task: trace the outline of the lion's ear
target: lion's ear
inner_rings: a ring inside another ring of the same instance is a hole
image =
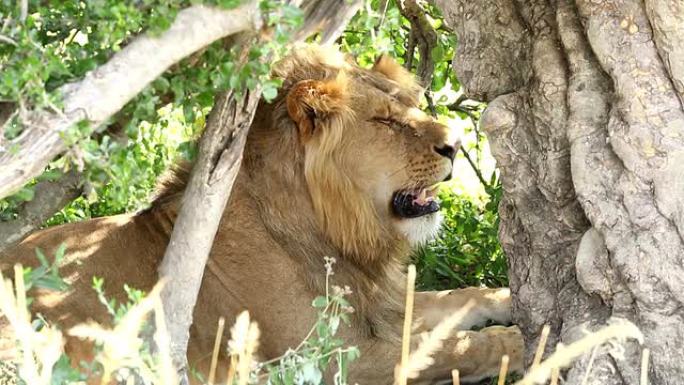
[[[337,113],[341,113],[346,107],[347,103],[346,84],[346,80],[343,75],[338,75],[336,79],[323,81],[313,80],[307,80],[301,81],[295,84],[287,95],[287,109],[290,116],[298,126],[302,138],[306,140],[313,136],[317,125],[326,120]]]
[[[381,74],[403,86],[415,86],[415,76],[398,63],[390,56],[386,54],[382,54],[375,62],[372,70]]]
[[[410,105],[418,105],[419,103],[420,96],[423,92],[422,87],[417,83],[414,75],[398,63],[390,56],[386,54],[382,54],[376,61],[372,69],[373,71],[381,74],[393,81],[399,86],[399,89],[391,90],[392,93],[397,94],[402,101]]]

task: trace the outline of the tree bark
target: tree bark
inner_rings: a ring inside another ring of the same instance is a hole
[[[547,352],[558,342],[571,343],[588,330],[602,326],[615,318],[626,318],[638,325],[646,337],[645,345],[652,351],[649,374],[651,384],[680,384],[684,379],[684,270],[684,112],[682,106],[684,86],[684,4],[663,0],[610,0],[600,2],[585,0],[479,2],[435,0],[460,40],[453,65],[467,95],[490,103],[481,121],[501,170],[505,193],[499,209],[501,218],[500,239],[508,257],[515,322],[521,326],[531,353],[544,323],[553,326]],[[587,384],[639,384],[640,347],[630,343],[624,350],[624,360],[608,347],[597,350]],[[589,353],[566,373],[565,384],[580,384],[589,365]]]
[[[259,88],[236,100],[233,93],[219,95],[209,117],[205,131],[200,141],[199,154],[190,176],[177,219],[159,271],[160,277],[169,281],[162,291],[161,297],[171,342],[171,353],[181,378],[185,377],[186,353],[193,310],[200,287],[204,269],[221,218],[242,160],[242,153],[250,125],[261,93]]]
[[[34,196],[32,200],[25,203],[21,207],[15,220],[4,222],[0,222],[0,252],[17,243],[37,228],[38,228],[54,214],[80,195],[81,191],[80,184],[81,173],[73,169],[55,181],[43,181],[36,184],[34,188]]]

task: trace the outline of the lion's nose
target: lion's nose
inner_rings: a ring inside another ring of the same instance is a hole
[[[435,146],[434,149],[438,154],[451,160],[453,160],[455,156],[456,152],[455,146],[447,145],[440,146],[442,147]]]

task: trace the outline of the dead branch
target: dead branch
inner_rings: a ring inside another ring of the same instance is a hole
[[[200,141],[199,157],[191,173],[187,188],[183,197],[183,203],[174,227],[171,238],[159,270],[160,278],[166,277],[171,281],[162,292],[162,300],[172,343],[171,350],[174,361],[182,377],[185,377],[185,357],[189,336],[188,331],[192,321],[192,312],[199,290],[205,264],[242,159],[242,152],[247,135],[260,95],[259,89],[246,93],[241,99],[236,99],[233,93],[219,95],[209,117],[205,131]]]
[[[27,202],[21,207],[16,220],[5,222],[0,222],[0,252],[6,249],[10,246],[20,241],[31,232],[37,228],[69,202],[79,196],[81,190],[79,184],[81,174],[75,170],[72,170],[56,181],[45,181],[37,183],[35,187],[35,194],[32,200]]]
[[[420,57],[416,73],[423,87],[429,87],[432,79],[435,64],[432,59],[432,49],[436,46],[438,37],[434,29],[430,24],[426,16],[426,12],[419,5],[416,0],[405,0],[402,6],[402,2],[397,2],[402,15],[408,19],[411,25],[411,30],[409,40],[416,43]]]

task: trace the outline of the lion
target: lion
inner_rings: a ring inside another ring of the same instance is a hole
[[[311,302],[326,291],[324,257],[335,257],[334,284],[351,288],[349,300],[354,309],[350,327],[340,329],[341,338],[360,349],[361,358],[349,364],[350,384],[390,384],[400,356],[406,279],[405,268],[412,249],[435,236],[440,227],[439,203],[435,196],[438,184],[451,178],[457,144],[449,141],[447,128],[419,109],[420,88],[411,74],[388,56],[381,56],[370,70],[361,67],[334,48],[307,45],[294,48],[290,54],[274,65],[273,74],[284,82],[273,103],[260,102],[249,133],[241,166],[214,242],[194,312],[188,356],[189,364],[206,374],[210,361],[218,317],[225,317],[229,323],[245,309],[260,326],[259,358],[269,360],[300,344],[317,318]],[[164,184],[161,192],[148,210],[52,227],[34,233],[2,256],[0,268],[7,272],[16,262],[35,266],[35,248],[49,251],[66,242],[67,254],[59,268],[71,289],[60,293],[38,291],[31,309],[64,329],[91,319],[107,325],[111,319],[91,288],[92,276],[103,277],[108,294],[117,296],[124,284],[147,291],[158,281],[157,270],[170,237],[188,174],[178,169]],[[414,326],[411,343],[415,347],[422,332],[430,330],[470,300],[476,304],[459,328],[434,355],[434,364],[420,373],[414,384],[426,384],[450,378],[452,369],[458,369],[464,382],[497,375],[501,357],[508,354],[512,371],[522,370],[523,340],[517,327],[491,326],[475,331],[467,330],[490,322],[511,324],[509,289],[469,288],[438,292],[417,292],[415,297]],[[71,357],[91,358],[91,346],[71,337],[64,348]],[[224,355],[220,364],[227,365]]]

